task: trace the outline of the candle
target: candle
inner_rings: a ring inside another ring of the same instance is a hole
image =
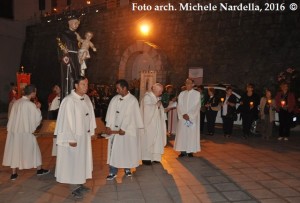
[[[268,101],[268,104],[271,104],[272,100],[270,98]]]
[[[224,102],[224,98],[221,98],[221,102]]]
[[[286,103],[283,99],[281,102],[281,105],[282,107],[285,106],[285,102]]]
[[[250,102],[250,106],[253,106],[255,104],[252,102]]]

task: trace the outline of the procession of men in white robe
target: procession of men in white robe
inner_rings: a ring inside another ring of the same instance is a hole
[[[146,93],[140,105],[137,100],[128,90],[128,83],[124,80],[119,80],[116,84],[118,94],[111,101],[107,110],[106,123],[106,131],[108,142],[107,164],[110,166],[110,173],[107,177],[107,180],[114,180],[119,167],[125,169],[125,176],[131,176],[131,169],[139,166],[141,160],[153,162],[161,162],[167,140],[166,120],[167,120],[166,114],[159,97],[163,90],[163,86],[157,82],[152,88],[152,91]],[[92,177],[93,166],[91,138],[95,133],[96,124],[94,112],[92,104],[89,98],[86,94],[88,86],[88,81],[84,76],[75,81],[75,89],[67,96],[62,101],[59,111],[55,130],[57,150],[57,155],[55,175],[57,182],[64,183],[77,186],[71,189],[73,195],[77,198],[82,198],[82,190],[90,190],[82,185]],[[41,113],[29,99],[24,97],[16,102],[13,107],[11,117],[7,126],[8,134],[3,161],[3,165],[20,168],[18,169],[37,167],[41,165],[41,154],[36,139],[32,134],[41,121]],[[200,92],[193,90],[193,81],[189,79],[186,80],[187,90],[181,92],[178,98],[178,103],[177,110],[179,119],[176,134],[174,149],[188,155],[200,151]],[[15,109],[24,108],[30,116],[30,119],[24,117],[16,114]],[[24,142],[25,135],[27,148],[17,148],[21,138]],[[12,126],[19,126],[20,121],[24,123],[21,130]],[[15,154],[22,154],[30,158],[20,158]],[[17,134],[22,134],[19,138],[13,135]]]

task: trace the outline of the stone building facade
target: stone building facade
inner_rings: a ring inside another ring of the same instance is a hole
[[[221,83],[232,84],[241,89],[249,82],[256,84],[258,88],[276,85],[276,74],[290,66],[299,70],[300,64],[300,22],[300,11],[268,12],[247,11],[249,12],[232,11],[132,11],[132,4],[118,8],[98,11],[92,10],[86,11],[82,17],[81,24],[78,32],[83,36],[85,31],[92,31],[94,35],[93,42],[97,49],[97,53],[91,53],[91,59],[87,61],[88,68],[87,75],[91,83],[112,83],[119,77],[134,79],[139,71],[153,69],[160,71],[161,82],[181,86],[188,75],[188,68],[193,67],[202,67],[204,71],[204,83]],[[59,82],[59,65],[57,55],[55,38],[57,33],[66,23],[55,19],[48,23],[46,21],[27,28],[27,39],[23,50],[22,65],[26,66],[32,74],[33,80],[44,90],[50,91],[51,85]],[[138,29],[139,24],[145,22],[151,24],[151,29],[148,36],[142,36]],[[170,2],[174,4],[181,2],[196,3],[200,1],[175,1],[153,3],[153,1],[140,1],[140,4],[164,5]],[[207,1],[201,1],[202,4],[224,2],[222,1]],[[263,1],[254,1],[259,5],[263,6]],[[245,1],[237,0],[232,2],[239,3]]]

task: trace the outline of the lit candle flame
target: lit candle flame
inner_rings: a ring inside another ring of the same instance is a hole
[[[272,101],[269,99],[268,102],[270,105]]]
[[[250,106],[253,106],[255,104],[252,102],[250,102]]]
[[[283,106],[285,106],[285,102],[286,103],[283,99],[281,102],[282,107]]]
[[[221,102],[224,102],[224,98],[221,98]]]

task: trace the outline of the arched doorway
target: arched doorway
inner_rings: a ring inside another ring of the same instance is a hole
[[[167,71],[169,66],[168,61],[166,56],[160,48],[156,45],[152,43],[145,41],[137,41],[128,47],[124,52],[121,59],[119,67],[119,72],[118,77],[126,79],[128,81],[139,80],[141,71],[156,71],[157,75],[156,76],[157,83],[158,82],[165,84],[167,80]]]

